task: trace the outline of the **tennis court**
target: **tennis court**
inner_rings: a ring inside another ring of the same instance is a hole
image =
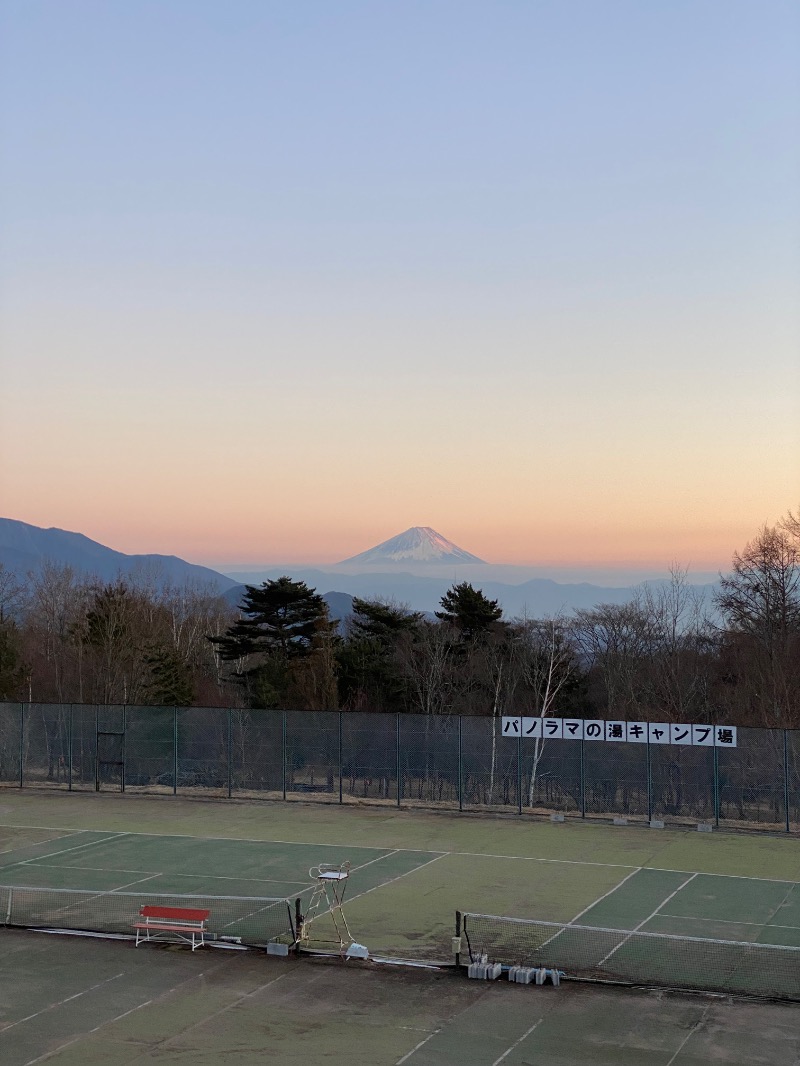
[[[351,862],[346,911],[353,934],[375,957],[450,963],[455,910],[559,923],[556,938],[569,939],[578,925],[620,931],[608,950],[618,955],[629,949],[630,931],[800,950],[800,852],[794,839],[715,835],[627,827],[519,822],[506,819],[293,806],[216,803],[121,796],[57,796],[31,793],[0,797],[0,885],[83,891],[97,897],[148,893],[259,899],[308,898],[310,866]],[[696,1061],[796,1063],[799,1054],[797,1006],[576,985],[534,988],[466,980],[462,973],[326,960],[276,960],[254,951],[199,951],[66,937],[9,929],[1,931],[4,1000],[0,1021],[0,1051],[4,1064],[105,1061],[111,1041],[116,1062],[184,1061],[217,1062],[235,1050],[239,1060],[309,1061],[324,1054],[332,1061],[433,1065],[445,1062],[523,1064],[547,1051],[547,1062],[588,1061],[685,1066]],[[669,961],[669,952],[645,954],[640,980],[647,985]],[[359,1051],[351,1050],[348,1034],[358,1034]]]

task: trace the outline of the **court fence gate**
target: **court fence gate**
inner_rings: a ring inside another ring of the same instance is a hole
[[[736,747],[729,748],[638,743],[601,744],[575,739],[548,739],[538,743],[502,734],[501,718],[357,712],[102,706],[75,704],[0,703],[0,787],[206,796],[516,813],[725,827],[800,833],[800,730],[739,728]]]

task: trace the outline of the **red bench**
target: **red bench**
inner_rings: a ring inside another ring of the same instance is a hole
[[[136,931],[136,946],[145,941],[158,940],[191,943],[192,950],[205,944],[206,923],[210,915],[210,910],[145,905],[140,908],[138,921],[132,924]]]

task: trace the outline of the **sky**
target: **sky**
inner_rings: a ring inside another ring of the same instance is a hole
[[[427,525],[488,562],[525,565],[724,569],[737,549],[800,502],[800,10],[795,0],[363,0],[3,0],[0,15],[0,516],[78,531],[122,552],[176,554],[199,564],[335,562],[416,525]]]

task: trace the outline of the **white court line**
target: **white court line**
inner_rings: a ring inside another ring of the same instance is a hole
[[[348,905],[353,903],[357,899],[376,890],[381,889],[413,873],[415,873],[436,861],[446,856],[449,853],[441,853],[424,863],[395,877],[383,882],[355,895],[351,896],[345,901]],[[332,908],[331,907],[319,913],[316,918],[332,913]],[[315,887],[314,884],[304,891],[309,891]]]
[[[497,1066],[521,1043],[540,1025],[544,1018],[541,1018],[532,1026],[513,1044],[497,1059],[492,1064],[492,1066]]]
[[[780,910],[783,905],[785,905],[795,888],[791,887],[781,901],[772,911],[769,915],[766,922],[765,921],[764,926],[768,925],[771,918],[775,916]]]
[[[68,867],[31,860],[27,860],[26,865],[33,866],[40,868],[51,868],[61,870],[81,870],[93,872],[110,873],[132,873],[139,874],[156,873],[153,871],[146,871],[138,869],[115,868],[111,869],[103,867],[90,867],[73,865]]]
[[[123,892],[125,889],[133,886],[162,876],[161,874],[152,874],[113,889],[103,890],[99,891],[82,899],[74,904],[66,904],[62,907],[57,909],[52,912],[54,916],[61,914],[70,910],[75,906],[84,906],[88,903],[107,895]]]
[[[353,867],[351,872],[364,869],[365,867],[377,862],[379,862],[394,855],[399,853],[399,849],[395,849],[370,860],[367,862],[357,866]]]
[[[14,866],[30,864],[36,862],[37,858],[47,859],[55,857],[82,849],[105,843],[110,840],[116,839],[130,835],[124,832],[116,833],[102,838],[102,839],[89,842],[41,856],[37,856],[30,859],[20,860],[6,865],[0,866],[0,872],[14,867]],[[81,831],[84,832],[94,832],[92,831]]]
[[[98,868],[73,865],[65,867],[54,864],[43,863],[27,859],[25,864],[39,868],[52,868],[62,870],[80,870],[105,873],[139,873],[144,874],[149,872],[140,870],[133,870],[122,868]],[[257,883],[271,883],[293,885],[304,885],[308,883],[291,880],[249,877],[238,877],[226,875],[207,875],[211,880],[251,881]],[[203,876],[200,874],[184,873],[168,871],[154,872],[152,876],[187,877],[194,877]],[[2,875],[0,868],[0,878]]]
[[[4,1033],[17,1026],[23,1024],[76,999],[121,977],[125,976],[125,971],[110,978],[106,979],[91,986],[60,1001],[49,1005],[41,1010],[9,1024],[0,1029],[0,1033]]]
[[[181,1031],[168,1039],[161,1041],[155,1046],[159,1049],[166,1047],[178,1040],[182,1039],[189,1033],[196,1029],[206,1025],[214,1019],[238,1006],[247,1000],[256,996],[264,990],[289,976],[288,972],[284,973],[260,986],[251,992],[245,993],[237,999]]]
[[[249,996],[255,995],[270,985],[289,975],[283,974],[252,992],[245,995],[235,1002],[211,1015],[166,1041],[162,1041],[158,1046],[160,1047],[170,1043],[212,1018],[236,1005]],[[152,998],[102,1023],[88,1032],[95,1033],[116,1022],[155,1002]],[[83,1033],[56,1048],[34,1059],[28,1061],[24,1066],[32,1066],[51,1058],[66,1048],[84,1038]],[[174,993],[178,988],[195,980],[201,979],[205,976],[205,972],[181,982],[173,988],[166,991],[160,998]]]
[[[602,959],[597,963],[598,967],[602,966],[606,961],[628,941],[633,934],[637,932],[657,915],[663,906],[672,899],[698,875],[694,874],[666,897],[662,902],[652,913],[640,923]]]
[[[675,1052],[665,1066],[672,1066],[685,1045],[691,1037],[702,1025],[705,1021],[706,1016],[712,1005],[710,1002],[703,1012],[701,1017],[690,1030],[686,1035]]]
[[[33,1066],[50,1058],[57,1054],[66,1048],[76,1043],[84,1037],[82,1033],[57,1048],[34,1059],[29,1061],[24,1066]],[[115,1017],[112,1022],[118,1021],[134,1013],[139,1010],[152,1004],[153,1000],[148,1000]],[[103,1026],[102,1025],[90,1030],[90,1033],[98,1032]]]
[[[680,920],[702,922],[711,922],[715,924],[731,924],[749,927],[757,927],[761,929],[767,928],[772,929],[787,929],[795,931],[800,930],[800,926],[794,925],[786,925],[766,922],[762,923],[755,921],[748,922],[733,920],[714,918],[707,918],[688,915],[673,914],[666,912],[662,912],[660,916]],[[758,941],[753,943],[757,945]]]
[[[381,889],[395,882],[428,866],[449,854],[443,853],[436,856],[424,863],[414,868],[371,888],[357,894],[349,897],[348,903],[352,904],[357,899],[378,889]]]
[[[576,915],[568,924],[572,925],[578,921],[578,919],[602,901],[620,889],[627,881],[638,873],[642,871],[642,867],[636,868],[615,886],[591,903]]]
[[[615,886],[599,897],[582,910],[569,921],[565,927],[559,930],[541,944],[540,948],[544,947],[550,943],[565,931],[566,928],[574,924],[585,914],[590,910],[619,889],[632,877],[643,869],[639,867],[633,870]]]
[[[439,1028],[430,1033],[412,1049],[398,1060],[395,1066],[401,1066],[417,1051],[442,1030]]]
[[[692,874],[708,877],[717,877],[797,886],[800,882],[781,878],[766,878],[749,875],[718,873],[652,866],[634,867],[627,863],[607,863],[591,861],[545,858],[536,856],[459,851],[440,851],[422,848],[394,848],[398,852],[433,854],[437,856],[461,856],[473,858],[481,858],[609,868],[636,869],[647,869],[665,873]],[[264,845],[277,844],[334,848],[342,850],[379,851],[386,852],[388,848],[358,844],[341,844],[328,841],[295,841],[272,839],[237,837],[211,837],[199,834],[171,834],[154,832],[128,831],[113,834],[118,836],[151,837],[208,841],[240,842]],[[104,830],[72,830],[61,827],[21,825],[0,823],[0,828],[25,829],[34,829],[67,833],[101,832]],[[604,827],[592,825],[599,830]]]

